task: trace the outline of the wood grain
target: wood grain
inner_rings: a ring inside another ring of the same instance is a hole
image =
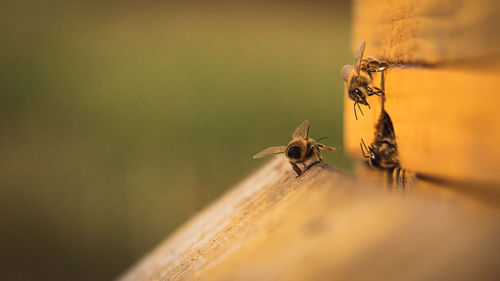
[[[145,280],[473,280],[480,276],[482,280],[498,280],[500,273],[496,263],[500,257],[500,243],[496,237],[500,228],[500,213],[498,208],[448,189],[432,186],[411,189],[404,194],[385,191],[377,184],[357,179],[345,173],[326,166],[316,166],[297,179],[285,159],[277,158],[248,178],[187,223],[162,243],[120,279],[124,281]]]
[[[500,2],[493,0],[443,0],[439,1],[431,0],[390,0],[386,1],[368,0],[355,0],[353,7],[353,36],[352,47],[354,51],[364,39],[367,43],[366,50],[368,54],[394,63],[409,64],[436,64],[483,59],[488,59],[499,55],[500,34],[498,30],[500,19],[497,14],[500,10]]]

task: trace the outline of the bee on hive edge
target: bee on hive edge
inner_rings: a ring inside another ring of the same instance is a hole
[[[394,130],[393,124],[391,119],[385,110],[383,110],[376,126],[375,140],[367,147],[363,139],[361,139],[360,147],[364,158],[368,159],[370,166],[382,169],[390,170],[399,167],[398,150]]]
[[[396,141],[395,132],[391,118],[383,108],[376,126],[375,139],[368,148],[362,138],[361,140],[360,147],[364,158],[368,159],[368,163],[372,167],[384,170],[388,172],[387,183],[393,190],[400,190],[404,192],[406,187],[411,185],[416,177],[414,172],[409,171],[400,166],[398,148]]]
[[[270,155],[284,153],[298,177],[306,171],[312,166],[318,163],[324,163],[321,155],[320,150],[325,150],[336,151],[337,149],[318,143],[314,140],[308,137],[310,122],[306,120],[297,127],[297,128],[292,135],[292,139],[287,146],[278,146],[270,147],[253,156],[253,159],[261,158]],[[307,161],[316,156],[318,160],[308,166],[306,164]],[[302,171],[297,164],[302,164],[304,167]]]
[[[344,66],[341,71],[341,76],[347,84],[347,89],[348,97],[354,101],[354,112],[356,120],[358,120],[356,112],[356,105],[363,116],[364,115],[359,104],[365,105],[371,108],[366,99],[369,96],[375,95],[383,97],[384,95],[384,82],[385,84],[384,72],[390,66],[385,62],[380,61],[375,58],[369,57],[363,59],[363,55],[365,48],[365,41],[363,41],[356,53],[353,66],[349,65]],[[382,72],[381,79],[381,88],[375,87],[373,80],[372,72]]]

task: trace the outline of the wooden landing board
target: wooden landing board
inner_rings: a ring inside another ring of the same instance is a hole
[[[430,187],[423,189],[416,188],[403,194],[383,191],[379,186],[355,178],[345,173],[326,166],[315,166],[298,179],[285,159],[277,158],[263,167],[180,228],[122,277],[120,281],[157,280],[347,280],[475,280],[480,275],[482,280],[499,280],[500,272],[497,263],[500,257],[500,242],[497,238],[500,228],[500,210],[479,200],[460,195],[456,191]]]
[[[496,56],[500,51],[500,38],[498,31],[493,32],[499,25],[492,27],[492,23],[500,21],[496,11],[500,10],[500,2],[487,0],[475,1],[434,1],[426,0],[404,1],[385,1],[357,0],[354,6],[353,24],[354,38],[352,45],[353,54],[362,40],[366,40],[365,56],[376,56],[395,65],[388,72],[386,82],[386,109],[394,124],[401,163],[404,168],[426,175],[446,180],[479,184],[497,185],[500,192],[500,115],[497,110],[500,97],[497,92],[500,81],[500,61]],[[375,126],[380,110],[380,98],[370,96],[368,100],[373,110],[363,107],[366,116],[357,121],[353,117],[353,102],[345,98],[344,127],[345,146],[350,155],[361,158],[359,142],[362,137],[368,145],[373,139]]]

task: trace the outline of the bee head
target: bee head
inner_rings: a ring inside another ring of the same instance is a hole
[[[380,155],[376,152],[374,147],[372,146],[370,146],[369,149],[369,162],[371,166],[376,167],[380,167]]]
[[[355,88],[350,91],[349,92],[349,97],[356,102],[360,104],[367,105],[368,105],[366,98],[367,94],[364,92],[368,90],[366,90],[362,88]]]

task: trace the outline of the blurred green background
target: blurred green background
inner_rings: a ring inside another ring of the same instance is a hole
[[[266,161],[250,159],[252,155],[268,146],[286,144],[297,125],[305,119],[311,120],[311,137],[330,136],[323,143],[333,146],[342,146],[342,119],[343,83],[338,73],[343,65],[353,60],[348,48],[350,12],[349,2],[307,1],[236,2],[224,1],[182,3],[149,1],[6,1],[1,4],[0,89],[0,174],[1,248],[1,280],[113,280],[183,222]],[[340,168],[351,169],[352,162],[341,152],[324,154],[327,162]]]

